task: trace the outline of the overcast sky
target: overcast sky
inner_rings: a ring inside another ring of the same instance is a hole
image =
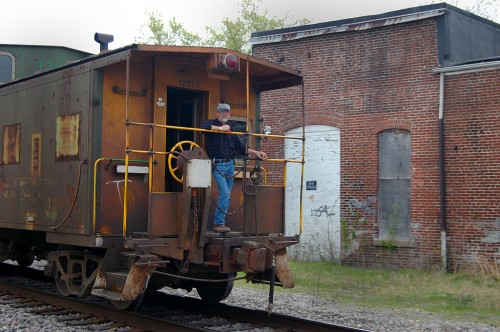
[[[136,2],[121,0],[3,0],[0,9],[0,44],[19,44],[63,46],[92,53],[99,53],[99,46],[93,39],[95,31],[114,35],[114,42],[109,45],[110,50],[134,43],[141,34],[141,27],[148,22],[147,12],[159,11],[166,24],[173,17],[189,31],[204,36],[206,26],[218,26],[222,18],[237,19],[239,0],[140,0]],[[431,0],[263,0],[261,7],[269,9],[269,15],[284,18],[287,14],[295,19],[308,18],[314,23],[326,22],[341,19],[383,13],[389,11],[429,4]],[[478,0],[458,0],[458,7],[466,9]]]

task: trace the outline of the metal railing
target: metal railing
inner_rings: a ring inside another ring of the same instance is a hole
[[[246,123],[246,133],[240,132],[223,133],[216,131],[190,127],[175,126],[152,123],[135,122],[129,120],[129,110],[128,106],[129,102],[130,68],[130,56],[127,58],[126,69],[125,112],[126,112],[125,149],[125,175],[124,194],[122,235],[125,237],[127,228],[127,208],[129,165],[131,161],[129,158],[129,153],[149,154],[148,163],[148,192],[152,193],[152,173],[153,159],[154,155],[168,155],[173,152],[154,151],[153,146],[154,129],[157,128],[177,130],[183,130],[195,132],[212,132],[220,134],[230,134],[242,136],[274,138],[279,139],[291,139],[302,140],[302,154],[300,160],[292,160],[272,158],[265,160],[268,162],[285,163],[284,172],[283,185],[286,186],[286,163],[300,163],[302,166],[301,170],[300,193],[300,214],[299,218],[300,228],[299,236],[302,232],[302,200],[304,172],[305,140],[305,123],[304,100],[304,87],[302,83],[302,137],[295,137],[280,135],[253,133],[248,133],[248,120]],[[131,125],[136,126],[150,127],[150,151],[140,150],[130,148],[130,139],[129,128]],[[249,119],[250,111],[250,74],[249,61],[247,61],[246,68],[246,119]],[[94,195],[94,228],[95,226],[95,197]],[[247,162],[245,159],[245,168]]]

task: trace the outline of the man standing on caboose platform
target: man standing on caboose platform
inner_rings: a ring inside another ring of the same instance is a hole
[[[217,119],[207,120],[202,123],[201,128],[220,132],[222,133],[206,132],[206,150],[208,157],[212,160],[213,164],[212,173],[216,182],[218,193],[218,200],[215,213],[214,222],[214,232],[225,233],[230,231],[229,227],[225,226],[225,218],[229,206],[234,178],[234,155],[238,153],[244,155],[251,154],[260,159],[267,159],[267,155],[263,152],[248,148],[245,152],[245,146],[235,134],[227,134],[231,132],[230,125],[227,123],[230,117],[230,106],[226,103],[220,103],[217,107]]]

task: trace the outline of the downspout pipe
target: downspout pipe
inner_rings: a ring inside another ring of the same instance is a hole
[[[447,233],[446,214],[446,192],[445,169],[445,150],[444,143],[445,139],[444,132],[444,73],[440,73],[439,102],[439,161],[440,183],[440,219],[441,241],[441,268],[445,273],[447,270],[447,238],[446,231]]]

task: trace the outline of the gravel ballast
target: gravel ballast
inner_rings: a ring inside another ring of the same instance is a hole
[[[288,315],[303,318],[365,329],[370,331],[399,332],[424,332],[460,332],[464,331],[477,332],[500,332],[500,328],[487,324],[468,322],[463,316],[454,320],[446,319],[425,311],[401,308],[393,309],[374,309],[348,304],[342,304],[332,300],[323,299],[309,294],[294,293],[287,290],[274,294],[273,313]],[[67,326],[65,323],[58,322],[56,317],[38,315],[30,313],[28,308],[15,308],[7,302],[8,296],[0,296],[0,331],[51,332],[57,331],[72,332],[88,331],[88,329]],[[223,303],[230,305],[259,310],[268,310],[268,285],[257,288],[239,287],[235,286],[230,295]],[[164,287],[163,292],[180,296],[198,297],[195,290],[189,293],[183,290],[174,290]],[[35,268],[43,268],[43,264],[35,262]]]
[[[400,332],[431,331],[460,332],[464,331],[485,332],[500,331],[500,329],[490,325],[460,321],[443,320],[436,316],[422,311],[401,309],[395,310],[383,309],[377,310],[351,305],[342,305],[331,300],[320,299],[310,295],[294,293],[275,293],[273,312],[281,314],[290,315],[313,320],[317,320],[374,331],[389,331]],[[4,304],[0,296],[0,331],[35,331],[39,332],[46,331],[63,331],[74,332],[87,331],[87,329],[69,327],[63,323],[57,322],[55,317],[38,315],[29,313],[29,309],[23,308],[14,308],[8,304]],[[268,306],[267,292],[243,288],[234,288],[230,296],[223,302],[229,305],[233,305],[261,310],[266,310]],[[187,293],[182,291],[170,291],[165,288],[165,292],[182,296],[196,296],[196,292]]]
[[[373,331],[396,332],[436,331],[455,332],[469,331],[473,332],[489,332],[500,331],[500,328],[485,324],[446,320],[424,311],[399,309],[395,310],[385,309],[371,309],[353,305],[340,304],[332,300],[326,300],[310,295],[286,292],[275,294],[273,312],[288,315],[314,320],[318,320],[331,323],[360,328]],[[266,310],[268,298],[266,292],[262,291],[247,290],[246,288],[235,288],[229,297],[224,302],[228,304],[235,305],[262,310]]]

